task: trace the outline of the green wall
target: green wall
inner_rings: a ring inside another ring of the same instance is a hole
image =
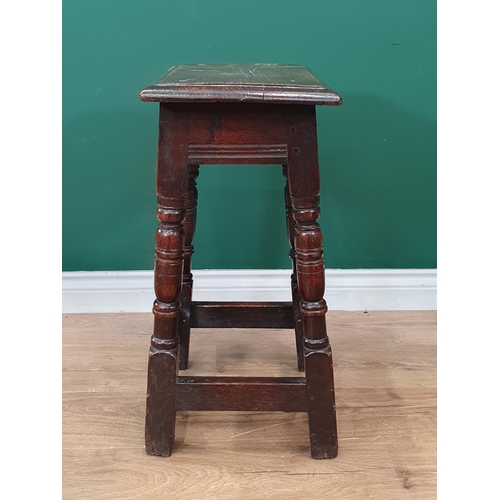
[[[158,104],[140,102],[137,93],[163,75],[170,66],[185,63],[261,62],[303,64],[343,97],[341,108],[317,107],[322,188],[320,220],[324,235],[325,263],[328,268],[436,268],[436,0],[319,0],[305,1],[163,0],[63,0],[63,271],[152,269],[155,231],[155,174]],[[194,268],[289,268],[282,193],[283,183],[280,166],[201,166],[199,181],[199,210]]]

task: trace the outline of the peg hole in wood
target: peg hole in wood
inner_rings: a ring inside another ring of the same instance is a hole
[[[300,149],[298,147],[294,147],[292,150],[294,154],[298,154],[300,153]]]

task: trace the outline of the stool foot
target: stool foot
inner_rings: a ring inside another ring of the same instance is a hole
[[[175,409],[175,395],[177,372],[177,338],[170,342],[160,341],[153,336],[151,342],[148,366],[148,381],[146,405],[145,440],[145,446],[147,454],[167,457],[171,455],[174,443],[176,414]]]
[[[322,459],[335,458],[338,453],[338,442],[332,361],[332,354],[328,336],[321,341],[315,341],[312,347],[309,340],[304,339],[306,384],[311,450],[311,456],[315,459]],[[321,318],[314,319],[321,323]]]

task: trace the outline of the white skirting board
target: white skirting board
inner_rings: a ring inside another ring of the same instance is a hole
[[[435,310],[437,306],[437,271],[433,269],[355,269],[347,270],[327,269],[325,296],[329,310]],[[62,299],[62,313],[105,313],[128,312],[151,312],[154,298],[153,279],[153,271],[100,271],[98,272],[63,272],[62,279],[63,288]],[[290,301],[290,270],[194,270],[193,300],[202,301]]]

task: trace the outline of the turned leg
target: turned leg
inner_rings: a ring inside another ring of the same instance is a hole
[[[188,194],[186,202],[186,211],[185,218],[183,222],[184,238],[183,261],[183,276],[181,296],[181,315],[179,357],[179,369],[184,370],[188,368],[190,336],[190,312],[192,296],[193,278],[191,270],[191,258],[194,252],[194,248],[192,242],[194,235],[196,222],[197,194],[196,180],[199,174],[199,165],[194,165],[189,167],[189,177]]]
[[[189,121],[180,109],[160,104],[160,121],[157,176],[157,190],[159,226],[156,235],[155,262],[154,278],[156,299],[153,306],[154,326],[149,356],[145,438],[147,454],[170,456],[174,444],[175,426],[175,390],[178,362],[178,334],[181,309],[180,298],[183,269],[183,230],[182,223],[185,217],[185,200],[187,189],[187,146]]]
[[[321,231],[318,223],[319,213],[319,172],[317,152],[315,109],[308,106],[301,109],[295,108],[288,117],[288,170],[293,218],[295,222],[294,244],[297,276],[300,299],[300,311],[303,323],[305,373],[312,458],[334,458],[337,454],[338,448],[332,360],[332,353],[326,329],[325,316],[328,308],[324,299],[325,279]]]
[[[291,288],[295,330],[296,346],[297,360],[298,370],[304,372],[304,367],[303,333],[302,326],[302,320],[299,307],[300,299],[298,288],[297,275],[295,257],[294,237],[295,233],[295,222],[293,218],[289,186],[288,180],[287,165],[283,165],[283,175],[286,179],[284,191],[286,218],[287,232],[291,249],[289,254],[292,262]]]

